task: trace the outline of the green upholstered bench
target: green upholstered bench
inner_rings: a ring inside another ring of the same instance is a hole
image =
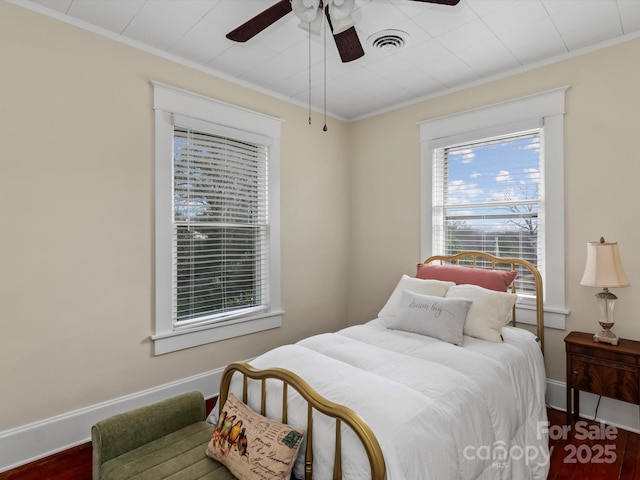
[[[230,472],[220,463],[206,456],[206,448],[215,428],[206,421],[205,401],[201,392],[191,392],[183,394],[106,419],[94,425],[91,432],[93,451],[93,480],[160,480],[164,479],[187,480],[193,479],[230,480],[234,479]]]

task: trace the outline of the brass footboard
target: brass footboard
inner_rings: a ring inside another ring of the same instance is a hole
[[[341,426],[343,422],[353,430],[359,438],[368,457],[372,480],[384,480],[386,476],[385,461],[379,443],[371,429],[361,417],[351,409],[327,400],[316,392],[308,383],[290,371],[278,368],[259,370],[245,363],[232,363],[225,369],[221,382],[219,404],[223,405],[227,398],[232,377],[236,373],[242,375],[243,382],[242,393],[242,401],[247,404],[248,388],[248,379],[261,380],[261,387],[260,414],[265,416],[266,408],[266,384],[268,379],[275,379],[283,382],[282,413],[280,421],[287,424],[288,410],[288,388],[291,387],[301,395],[307,403],[307,420],[306,431],[307,441],[305,453],[305,480],[311,480],[313,472],[313,421],[312,414],[314,409],[327,416],[335,419],[335,446],[333,476],[334,480],[342,480],[341,451]]]

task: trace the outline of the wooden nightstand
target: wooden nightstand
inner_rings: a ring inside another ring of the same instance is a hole
[[[566,347],[567,395],[567,425],[571,424],[572,400],[571,393],[573,389],[573,417],[576,421],[579,417],[579,394],[580,390],[640,405],[640,342],[631,340],[620,339],[619,345],[615,346],[609,344],[593,342],[593,334],[578,332],[571,332],[564,339]]]

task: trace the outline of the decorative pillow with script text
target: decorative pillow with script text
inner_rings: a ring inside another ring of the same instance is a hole
[[[421,334],[436,338],[457,345],[463,345],[463,330],[465,319],[472,301],[461,299],[452,299],[418,294],[410,291],[403,291],[396,318],[390,317],[386,324],[387,328]]]
[[[218,419],[214,433],[207,447],[206,454],[224,464],[235,477],[241,480],[259,479],[264,480],[273,480],[288,479],[300,446],[304,431],[265,417],[254,412],[232,394],[229,394]]]

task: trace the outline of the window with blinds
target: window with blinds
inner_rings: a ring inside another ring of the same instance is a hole
[[[433,246],[434,254],[453,255],[463,251],[480,251],[503,257],[515,257],[525,259],[541,269],[543,244],[541,232],[544,227],[541,206],[543,188],[541,173],[541,129],[535,129],[522,132],[447,146],[433,150],[433,187],[432,194]],[[520,272],[517,279],[519,291],[535,292],[533,281]]]
[[[174,325],[180,326],[223,321],[234,317],[268,309],[268,167],[268,149],[266,145],[244,139],[238,139],[174,125],[173,154],[173,252],[174,263],[172,313]]]

